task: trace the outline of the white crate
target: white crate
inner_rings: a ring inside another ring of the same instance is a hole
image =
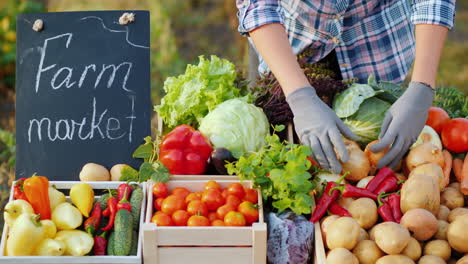
[[[140,219],[140,225],[138,239],[138,248],[136,256],[81,256],[77,257],[71,256],[18,256],[12,257],[3,255],[9,230],[8,225],[4,225],[2,237],[0,245],[0,264],[15,264],[13,263],[42,264],[56,263],[65,264],[82,264],[92,263],[109,264],[113,263],[134,264],[138,264],[142,263],[142,243],[143,223],[145,218],[146,206],[146,183],[139,184],[143,191],[143,198]],[[95,190],[116,189],[122,182],[111,181],[105,182],[101,181],[99,182],[86,182]],[[50,186],[55,185],[58,190],[69,190],[73,185],[82,182],[74,181],[49,181]],[[14,184],[13,182],[10,197],[9,201],[13,201],[13,188]]]
[[[153,196],[152,192],[153,184],[148,181],[148,203],[145,222],[143,225],[143,258],[145,264],[183,264],[187,263],[196,264],[217,264],[221,263],[226,264],[266,264],[267,237],[267,228],[263,218],[263,207],[261,195],[259,191],[259,221],[251,226],[241,227],[159,227],[150,222],[153,212],[153,205],[152,207]],[[204,185],[208,179],[216,180],[222,188],[226,188],[229,184],[240,181],[236,179],[226,179],[225,176],[219,176],[207,178],[204,176],[175,176],[167,183],[169,190],[178,187],[184,187],[193,192],[203,190]],[[252,181],[243,181],[242,184],[246,187],[252,187]]]

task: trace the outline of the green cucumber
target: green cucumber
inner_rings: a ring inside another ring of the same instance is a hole
[[[107,249],[107,255],[115,255],[114,251],[115,237],[115,232],[111,232],[111,233],[108,240]]]
[[[115,236],[114,247],[113,245],[115,255],[122,256],[126,256],[130,254],[132,243],[133,222],[133,218],[132,214],[128,211],[123,209],[119,209],[117,213],[114,224],[114,230]]]
[[[103,194],[98,198],[95,201],[100,203],[101,210],[105,210],[107,207],[107,200],[111,197],[111,193],[110,195],[109,192],[107,192]],[[112,196],[116,197],[116,194],[113,194],[117,191],[111,189]]]
[[[137,255],[138,245],[138,238],[139,240],[138,233],[135,231],[133,231],[132,234],[132,241],[131,250],[129,255],[133,256]]]
[[[133,224],[133,228],[134,230],[138,230],[139,225],[140,221],[140,215],[143,197],[143,190],[140,188],[136,188],[138,189],[134,189],[131,196],[130,201],[132,208]]]

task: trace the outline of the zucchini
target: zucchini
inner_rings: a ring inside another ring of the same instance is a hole
[[[130,254],[132,243],[133,221],[133,217],[131,213],[126,210],[120,209],[117,213],[114,224],[114,228],[115,238],[113,247],[115,255],[122,256],[126,256]]]
[[[109,236],[107,247],[107,255],[115,255],[114,251],[115,237],[115,232],[111,232],[111,234]]]
[[[138,188],[133,190],[130,200],[131,205],[132,209],[133,223],[133,228],[134,230],[138,230],[140,219],[140,215],[143,197],[143,190],[140,188]]]
[[[133,256],[137,255],[138,245],[138,233],[135,231],[133,231],[132,234],[132,241],[131,250],[129,255]]]

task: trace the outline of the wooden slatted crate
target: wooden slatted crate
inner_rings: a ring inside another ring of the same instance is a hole
[[[159,227],[155,224],[150,222],[153,212],[153,205],[152,207],[153,196],[152,192],[153,184],[148,182],[148,203],[145,222],[143,226],[143,258],[145,264],[184,264],[188,263],[195,264],[199,263],[208,264],[217,264],[221,263],[226,264],[266,264],[267,236],[266,222],[264,222],[261,196],[259,192],[259,221],[251,226],[241,227]],[[184,187],[193,192],[203,190],[204,185],[208,179],[216,180],[221,187],[226,188],[229,184],[240,181],[230,176],[173,176],[167,184],[169,189],[177,187]],[[242,184],[246,187],[252,187],[252,181],[243,181]]]
[[[138,264],[142,263],[142,242],[143,232],[142,228],[145,217],[146,201],[146,182],[139,185],[142,188],[144,196],[143,198],[140,219],[140,225],[138,239],[138,252],[136,256],[81,256],[77,257],[73,256],[14,256],[16,257],[5,256],[5,252],[6,242],[9,230],[8,226],[4,225],[2,237],[0,244],[0,264],[4,263],[5,264],[53,264],[57,263],[64,264],[86,264],[90,263],[109,264],[113,263],[130,264]],[[87,182],[95,191],[97,190],[116,189],[122,182],[106,182],[100,181],[102,182]],[[57,189],[68,193],[69,190],[73,185],[82,182],[72,181],[49,181],[50,186],[55,185]],[[13,201],[13,188],[14,184],[13,182],[10,194],[10,201]],[[69,203],[69,198],[67,195],[67,200]]]

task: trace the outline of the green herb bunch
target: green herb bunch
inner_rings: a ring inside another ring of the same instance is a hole
[[[241,180],[252,180],[255,187],[261,188],[264,200],[271,199],[273,207],[280,213],[287,209],[291,210],[298,215],[311,213],[312,198],[309,194],[316,186],[315,182],[311,181],[312,176],[309,171],[311,168],[311,162],[307,159],[312,153],[310,147],[292,143],[285,141],[281,142],[278,134],[274,133],[265,138],[266,144],[259,151],[254,152],[247,156],[243,156],[237,161],[226,165],[229,174],[234,174],[239,176]],[[280,132],[284,129],[284,125],[274,126],[274,132]]]
[[[464,95],[461,91],[453,87],[440,87],[435,90],[435,96],[433,105],[439,107],[443,109],[448,113],[451,118],[458,118],[456,117],[468,118],[468,97]]]

